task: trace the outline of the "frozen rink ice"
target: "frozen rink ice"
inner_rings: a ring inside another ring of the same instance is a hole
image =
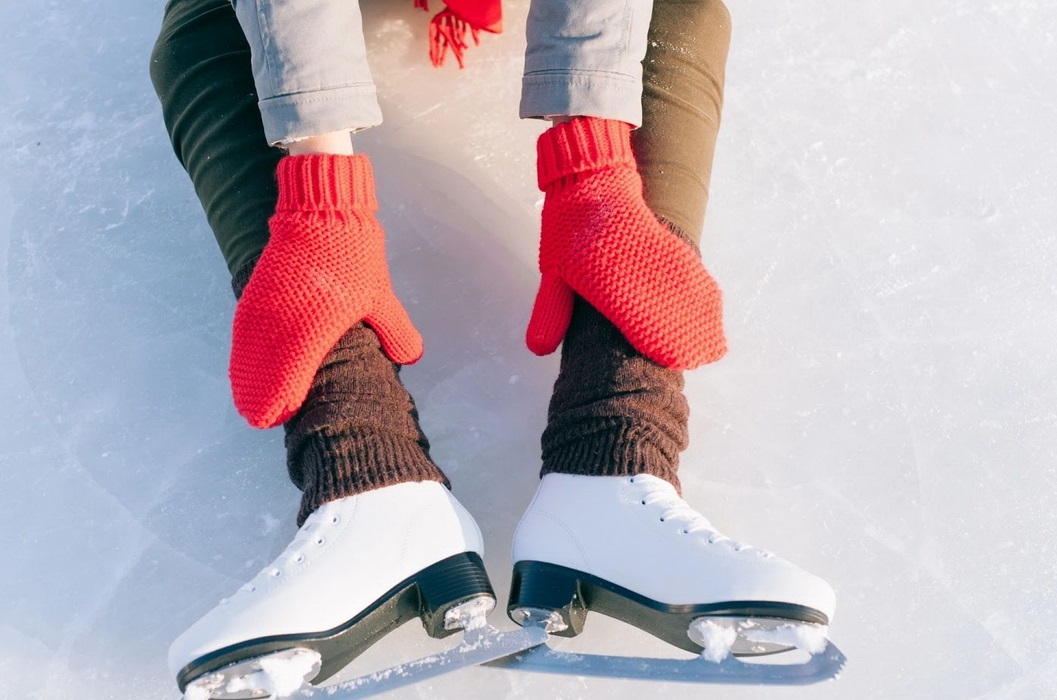
[[[397,693],[397,698],[694,698],[884,698],[1031,700],[1057,695],[1057,141],[1057,5],[1018,0],[855,3],[729,0],[735,32],[702,254],[725,294],[729,357],[687,376],[693,423],[681,473],[686,498],[731,537],[775,552],[828,579],[839,599],[830,634],[850,660],[839,681],[805,688],[692,688],[472,670]],[[286,478],[281,431],[254,432],[233,411],[226,376],[232,299],[226,270],[186,176],[171,153],[146,68],[164,3],[123,0],[61,2],[8,2],[0,58],[0,501],[0,697],[55,700],[175,700],[179,695],[164,662],[169,641],[281,551],[293,534],[298,495]],[[428,16],[403,1],[365,0],[365,21],[387,122],[356,141],[374,162],[395,285],[426,341],[426,357],[401,375],[416,398],[435,457],[486,534],[486,562],[501,597],[510,585],[509,541],[537,480],[539,438],[558,359],[531,356],[521,340],[534,294],[539,192],[535,188],[534,141],[542,126],[516,120],[527,0],[506,3],[506,33],[468,52],[466,69],[429,67],[425,37]],[[643,634],[594,615],[581,638],[556,642],[564,650],[663,655],[674,652]],[[349,672],[357,675],[441,649],[410,624],[369,651]],[[499,610],[489,620],[505,630],[514,626]]]

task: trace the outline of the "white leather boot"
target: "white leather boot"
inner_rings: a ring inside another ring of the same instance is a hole
[[[238,685],[223,669],[275,652],[299,649],[318,654],[319,668],[306,669],[306,680],[318,683],[337,672],[381,637],[412,618],[420,617],[429,635],[441,638],[457,630],[444,622],[448,610],[481,597],[495,599],[482,564],[482,536],[474,520],[443,485],[435,482],[414,482],[394,485],[325,504],[311,515],[282,554],[229,599],[223,601],[178,638],[169,650],[169,666],[183,692],[196,678],[199,697],[259,697],[234,691]]]
[[[514,571],[508,612],[516,622],[532,611],[556,611],[562,618],[554,625],[560,635],[573,636],[581,632],[589,609],[634,625],[680,648],[699,653],[703,645],[691,638],[692,623],[699,618],[759,619],[827,626],[836,606],[834,592],[825,581],[768,552],[741,544],[717,532],[708,521],[679,497],[672,484],[653,476],[583,476],[552,473],[545,475],[513,538]],[[790,647],[734,645],[734,654],[774,653]]]

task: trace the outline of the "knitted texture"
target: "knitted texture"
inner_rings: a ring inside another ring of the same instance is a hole
[[[279,195],[275,213],[269,221],[270,238],[235,309],[230,371],[235,407],[253,426],[267,429],[288,420],[301,406],[324,357],[347,330],[362,320],[377,333],[384,351],[395,363],[415,363],[422,355],[422,340],[392,290],[384,249],[384,233],[374,214],[377,209],[372,171],[366,156],[309,155],[283,157],[277,168]]]
[[[666,480],[679,490],[680,485],[677,473],[680,452],[688,446],[689,405],[683,393],[684,380],[681,372],[661,367],[634,350],[620,332],[596,310],[577,296],[571,322],[562,346],[560,369],[549,406],[547,426],[542,435],[542,475],[555,472],[591,476],[627,476],[649,474]]]
[[[305,402],[296,415],[284,424],[289,476],[302,493],[298,522],[299,526],[320,505],[348,496],[404,482],[437,481],[447,485],[446,477],[429,456],[429,442],[421,430],[414,401],[399,379],[400,366],[392,362],[382,351],[376,334],[361,322],[344,334],[327,356],[316,374]]]
[[[544,195],[539,263],[542,278],[527,332],[527,346],[539,355],[552,353],[562,341],[571,318],[575,293],[581,296],[610,320],[637,350],[661,366],[676,369],[690,369],[720,359],[726,351],[720,290],[699,259],[696,250],[658,221],[643,200],[643,189],[630,144],[630,126],[622,122],[586,117],[551,127],[538,140],[538,183]]]

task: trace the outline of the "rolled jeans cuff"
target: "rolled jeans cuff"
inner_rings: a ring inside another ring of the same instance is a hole
[[[381,124],[382,118],[375,85],[369,83],[273,97],[260,100],[259,105],[266,138],[270,145],[277,145],[336,131],[356,131]]]
[[[589,116],[623,121],[637,128],[642,125],[642,82],[638,77],[606,72],[570,69],[527,74],[523,77],[520,110],[520,118],[543,118],[556,115]]]
[[[531,0],[526,25],[526,48],[520,114],[522,118],[541,118],[553,116],[584,116],[623,121],[637,127],[642,121],[643,60],[647,49],[647,39],[654,0]]]

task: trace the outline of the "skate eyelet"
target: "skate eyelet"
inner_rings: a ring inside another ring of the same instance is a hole
[[[646,500],[644,499],[640,501],[640,504],[644,506],[647,505]]]
[[[330,522],[333,525],[337,525],[340,521],[340,516],[336,515],[335,515],[331,517]]]
[[[293,561],[298,564],[304,563],[305,559],[305,555],[301,553],[299,553],[294,557]]]
[[[683,529],[679,531],[682,533],[680,534],[686,535],[690,534],[688,529]]]
[[[315,544],[320,546],[324,545],[326,541],[324,537],[320,536],[315,539]]]
[[[635,477],[629,477],[628,479],[628,483],[635,483]]]
[[[275,569],[270,572],[270,576],[274,578],[278,578],[281,574],[281,570],[279,569]]]

